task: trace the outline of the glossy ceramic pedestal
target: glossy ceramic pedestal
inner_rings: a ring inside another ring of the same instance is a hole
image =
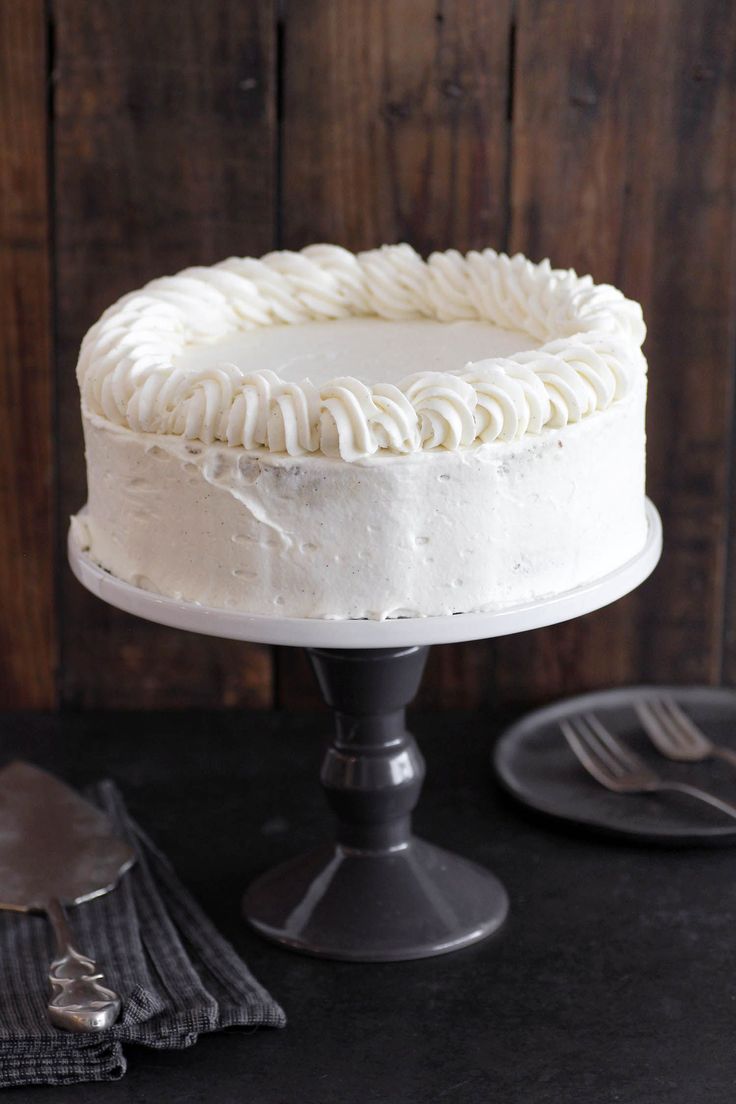
[[[418,958],[450,951],[486,937],[501,925],[509,908],[505,890],[494,876],[482,868],[412,835],[411,814],[419,796],[425,772],[423,759],[404,722],[404,707],[417,693],[428,651],[427,646],[370,650],[308,650],[322,690],[336,717],[336,734],[324,760],[320,779],[337,820],[336,841],[267,872],[250,887],[244,898],[244,915],[263,935],[296,949],[333,958],[373,961]]]
[[[95,564],[69,534],[69,559],[75,575],[88,589],[113,605],[159,623],[227,638],[307,647],[325,698],[335,713],[335,736],[322,766],[321,781],[338,822],[335,841],[273,869],[256,880],[244,895],[244,912],[250,923],[267,938],[304,953],[357,961],[387,961],[426,957],[458,949],[491,935],[503,923],[508,907],[506,892],[491,872],[416,837],[411,832],[411,814],[420,794],[425,764],[404,722],[404,709],[417,692],[430,644],[499,636],[564,621],[602,607],[634,589],[651,573],[661,554],[661,526],[655,508],[647,502],[649,529],[646,545],[637,556],[601,580],[542,601],[493,612],[385,621],[330,621],[252,616],[162,597],[121,582]]]

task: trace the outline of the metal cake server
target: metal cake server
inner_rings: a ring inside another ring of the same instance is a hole
[[[51,998],[48,1005],[49,1020],[57,1027],[76,1032],[99,1031],[112,1025],[120,1014],[121,1002],[117,994],[99,983],[103,978],[92,958],[76,950],[63,906],[76,905],[113,890],[122,874],[135,862],[135,855],[131,847],[116,836],[107,816],[51,775],[27,763],[15,761],[0,771],[0,909],[45,913],[54,927],[57,954],[50,966]]]

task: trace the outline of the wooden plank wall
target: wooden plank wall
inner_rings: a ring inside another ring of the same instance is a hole
[[[48,114],[46,24],[43,0],[30,0],[22,5],[0,0],[0,257],[0,701],[45,709],[56,703],[56,621],[54,615],[52,408],[50,261],[47,145]]]
[[[405,239],[421,251],[492,244],[591,272],[642,301],[650,330],[649,487],[666,523],[666,553],[659,571],[637,594],[577,622],[516,638],[434,649],[420,704],[435,708],[542,701],[589,687],[646,680],[714,682],[736,679],[735,515],[731,509],[734,357],[736,321],[736,7],[728,0],[266,0],[179,0],[175,19],[165,0],[0,0],[0,413],[5,431],[0,437],[0,630],[5,660],[0,675],[0,705],[54,707],[313,706],[317,697],[302,655],[193,637],[131,619],[86,595],[63,565],[67,518],[84,500],[84,469],[73,363],[84,330],[115,297],[155,275],[224,257],[328,239],[355,249]]]
[[[59,401],[59,529],[85,498],[85,477],[74,368],[80,337],[103,309],[120,295],[160,273],[179,270],[192,262],[208,264],[239,250],[257,255],[272,248],[276,216],[275,9],[271,0],[243,4],[214,0],[178,0],[175,8],[158,0],[57,0],[53,5],[55,54],[54,77],[54,123],[57,322],[57,382]],[[272,699],[270,650],[199,637],[138,621],[98,602],[64,570],[59,594],[62,641],[60,695],[69,705],[130,707],[229,705],[269,706]]]

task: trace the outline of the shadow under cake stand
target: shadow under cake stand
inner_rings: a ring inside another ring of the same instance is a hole
[[[488,937],[502,925],[509,908],[503,885],[486,869],[412,835],[411,814],[419,797],[425,770],[419,749],[405,726],[404,709],[417,693],[430,645],[475,640],[521,632],[569,620],[605,606],[636,588],[653,571],[662,551],[661,523],[655,507],[647,500],[648,541],[634,558],[599,580],[543,600],[493,612],[375,621],[302,619],[256,616],[163,597],[120,581],[96,564],[69,532],[69,557],[72,570],[82,585],[107,603],[140,617],[172,627],[236,640],[307,648],[324,697],[335,714],[335,734],[322,766],[321,781],[337,820],[336,840],[280,865],[259,877],[246,891],[243,906],[246,918],[263,936],[298,951],[338,959],[362,961],[406,960],[446,953]]]

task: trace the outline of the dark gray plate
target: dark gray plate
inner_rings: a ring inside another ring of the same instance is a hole
[[[641,731],[631,703],[656,693],[670,693],[713,741],[736,749],[736,691],[703,687],[652,687],[628,687],[578,696],[527,715],[502,735],[494,750],[494,770],[505,789],[526,806],[565,821],[604,833],[641,841],[671,845],[712,845],[736,842],[736,821],[696,800],[680,794],[618,795],[605,790],[586,773],[566,744],[558,725],[563,718],[591,710],[664,776],[696,784],[728,800],[736,801],[736,768],[718,759],[694,764],[676,764],[660,756]]]

